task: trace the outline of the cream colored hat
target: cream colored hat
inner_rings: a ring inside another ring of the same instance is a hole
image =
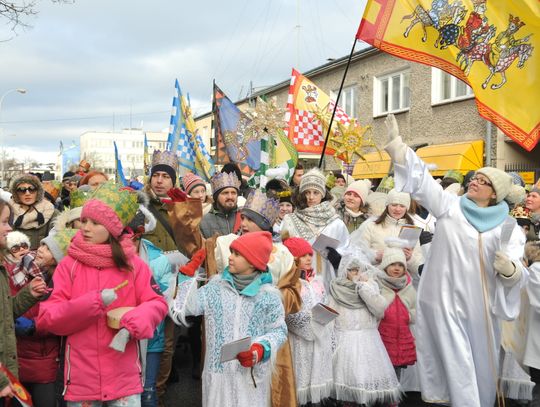
[[[406,268],[406,258],[403,249],[395,247],[387,247],[384,251],[382,259],[379,267],[384,270],[390,265],[394,263],[402,263]]]
[[[496,195],[496,202],[499,203],[510,193],[512,184],[513,184],[511,176],[502,170],[492,167],[483,167],[475,172],[485,175],[491,183]]]
[[[393,204],[397,204],[405,206],[407,210],[411,207],[410,206],[411,201],[410,194],[403,192],[399,192],[394,189],[393,189],[388,193],[386,201],[386,206]]]

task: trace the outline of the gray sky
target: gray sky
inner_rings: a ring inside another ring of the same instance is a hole
[[[205,113],[211,106],[212,78],[234,100],[246,96],[251,80],[257,89],[288,79],[293,65],[302,72],[325,63],[328,57],[337,58],[348,54],[365,6],[365,0],[299,0],[300,47],[297,47],[297,0],[164,1],[114,0],[77,0],[72,4],[59,4],[44,0],[38,3],[39,14],[27,21],[34,27],[19,31],[12,40],[0,43],[0,50],[3,62],[0,66],[0,96],[12,88],[27,88],[28,94],[12,93],[5,97],[0,114],[3,142],[9,155],[15,154],[20,158],[28,156],[49,160],[54,158],[61,140],[67,147],[85,131],[113,131],[130,126],[130,110],[132,127],[143,125],[145,131],[157,131],[168,127],[175,78],[179,79],[183,92],[189,92],[195,114]],[[5,28],[0,30],[0,41],[13,35]]]

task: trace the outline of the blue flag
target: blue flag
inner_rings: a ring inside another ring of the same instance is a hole
[[[251,139],[245,135],[245,130],[251,121],[244,113],[240,111],[236,105],[215,85],[214,93],[215,103],[215,111],[217,122],[217,129],[220,142],[223,142],[229,160],[234,162],[240,164],[240,168],[245,174],[243,167],[248,167],[252,171],[258,170],[260,166],[261,146],[261,141],[258,139]],[[220,148],[218,143],[218,149]]]
[[[182,92],[177,79],[175,85],[176,94],[173,98],[172,108],[169,133],[167,143],[167,151],[176,151],[178,157],[179,165],[191,171],[195,171],[195,167],[194,163],[195,159],[195,155],[193,143],[186,130],[186,125],[184,116],[182,110]]]
[[[125,178],[121,161],[119,157],[118,151],[117,147],[116,142],[113,142],[114,146],[115,154],[116,172],[115,177],[115,181],[117,184],[121,184],[126,187],[127,183],[127,182]]]
[[[70,167],[79,163],[80,159],[80,148],[74,142],[69,148],[63,149],[62,154],[62,174],[69,171]]]

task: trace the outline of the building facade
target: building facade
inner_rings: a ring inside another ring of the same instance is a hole
[[[113,142],[116,142],[120,158],[126,178],[133,178],[143,175],[144,161],[144,139],[146,134],[150,159],[154,150],[165,150],[168,136],[168,131],[158,132],[145,132],[141,129],[125,129],[120,132],[99,132],[91,131],[83,133],[80,137],[80,155],[92,164],[92,167],[105,173],[110,175],[114,175],[116,171],[116,166]]]
[[[478,163],[509,170],[535,170],[540,158],[540,148],[536,148],[531,152],[527,152],[478,114],[473,92],[465,83],[437,69],[389,55],[374,48],[367,48],[354,53],[344,85],[339,104],[351,117],[355,117],[363,125],[371,125],[375,142],[380,149],[384,147],[386,140],[385,116],[389,113],[395,114],[404,141],[414,147],[445,145],[451,143],[472,143],[482,141],[482,157],[478,157]],[[336,98],[348,58],[344,57],[313,69],[303,74],[322,90]],[[253,99],[261,95],[276,97],[278,106],[286,106],[289,87],[289,79],[254,94]],[[211,112],[196,118],[197,127],[208,126],[211,121]],[[319,157],[307,154],[300,154],[300,158],[312,165],[318,161]],[[243,111],[248,105],[248,99],[236,102]],[[460,166],[459,152],[456,152],[456,169]],[[366,173],[359,173],[358,177],[365,177]],[[452,165],[446,161],[445,166]]]

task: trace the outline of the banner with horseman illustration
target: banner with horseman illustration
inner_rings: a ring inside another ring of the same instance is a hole
[[[356,37],[386,52],[402,58],[440,68],[470,85],[474,92],[479,114],[496,125],[506,134],[530,152],[537,144],[540,134],[540,55],[540,2],[536,0],[522,0],[518,1],[496,0],[368,0],[364,14]]]

